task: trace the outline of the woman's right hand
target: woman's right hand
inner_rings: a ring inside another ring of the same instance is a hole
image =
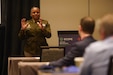
[[[24,19],[21,19],[21,29],[23,30],[27,28],[28,24],[26,21],[26,18],[22,18]]]

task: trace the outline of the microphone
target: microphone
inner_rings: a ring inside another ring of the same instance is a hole
[[[37,22],[37,24],[41,24],[41,20],[40,18]]]
[[[38,24],[40,24],[40,21],[35,22]]]
[[[37,23],[39,27],[43,30],[44,27],[43,26],[41,21],[39,19]]]
[[[46,24],[42,24],[42,20],[40,18],[37,23],[43,30],[46,26]]]

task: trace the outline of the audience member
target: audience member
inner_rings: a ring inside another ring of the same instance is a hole
[[[109,59],[112,54],[113,56],[113,14],[109,14],[107,15],[106,15],[100,19],[100,24],[99,22],[100,28],[99,28],[100,30],[99,31],[101,39],[101,40],[94,43],[93,43],[86,48],[86,51],[84,57],[84,61],[82,65],[81,66],[81,70],[80,75],[107,75],[108,65]]]
[[[75,65],[74,62],[74,58],[77,57],[82,57],[84,53],[85,48],[91,43],[95,41],[95,40],[92,36],[92,35],[94,31],[95,26],[95,22],[93,18],[89,17],[84,17],[83,19],[82,17],[79,27],[79,34],[81,38],[81,41],[77,42],[73,44],[71,50],[65,55],[66,56],[56,61],[50,62],[50,64],[48,65],[56,67],[68,66]]]

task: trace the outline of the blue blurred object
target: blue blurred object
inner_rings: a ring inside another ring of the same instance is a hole
[[[75,66],[71,66],[67,67],[61,70],[64,72],[73,73],[77,73],[81,70],[77,67]]]
[[[39,69],[40,70],[43,72],[44,72],[48,73],[46,72],[51,73],[79,73],[80,69],[78,67],[74,66],[64,67],[66,68],[62,67],[63,68],[59,67],[55,67],[48,65],[42,65],[44,66],[40,66]]]

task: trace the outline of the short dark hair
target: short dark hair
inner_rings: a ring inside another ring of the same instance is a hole
[[[102,29],[104,31],[105,37],[108,37],[113,35],[113,14],[108,14],[103,17],[102,18],[100,24],[100,31]]]
[[[39,7],[35,6],[33,6],[33,8],[32,6],[30,11],[34,8],[36,8],[41,9]]]
[[[84,32],[89,34],[93,34],[95,26],[95,20],[93,18],[89,17],[83,17],[80,22],[80,24]]]

